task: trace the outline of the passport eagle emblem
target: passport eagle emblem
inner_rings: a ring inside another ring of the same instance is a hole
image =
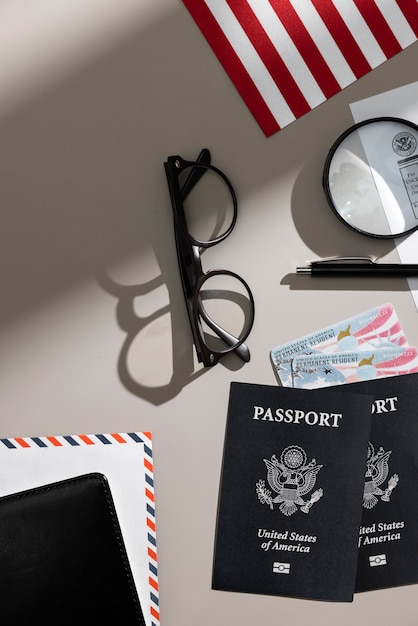
[[[315,486],[318,473],[323,466],[317,464],[314,458],[307,464],[307,455],[301,447],[294,445],[285,448],[281,454],[279,461],[274,453],[270,460],[263,458],[267,471],[267,481],[272,491],[266,488],[265,480],[261,479],[256,483],[256,491],[259,501],[263,504],[268,504],[273,511],[275,503],[283,515],[289,516],[295,513],[299,507],[302,512],[309,513],[310,509],[323,495],[322,487],[312,493],[309,499],[304,501],[303,497],[311,492]]]
[[[371,509],[378,503],[378,495],[385,502],[389,502],[392,493],[399,481],[399,477],[396,473],[388,480],[387,487],[382,489],[381,486],[387,478],[389,471],[388,459],[393,451],[389,450],[385,452],[381,446],[376,453],[373,445],[369,442],[368,446],[367,461],[364,490],[363,495],[363,506],[367,509]]]

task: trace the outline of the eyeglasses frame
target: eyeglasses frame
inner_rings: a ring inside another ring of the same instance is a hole
[[[164,164],[169,190],[174,219],[175,241],[181,280],[184,296],[198,360],[206,367],[214,366],[227,354],[234,352],[245,362],[250,361],[250,351],[244,342],[250,333],[254,320],[254,299],[251,291],[245,280],[234,272],[227,270],[209,270],[205,273],[202,267],[200,250],[212,247],[223,241],[230,235],[236,224],[238,208],[236,194],[229,180],[222,171],[210,163],[211,158],[209,150],[204,148],[200,153],[196,161],[188,161],[177,155],[169,156]],[[186,198],[193,188],[208,169],[220,176],[228,187],[233,203],[233,215],[231,223],[224,232],[208,241],[196,239],[189,233],[183,203]],[[214,322],[207,314],[202,302],[201,288],[208,279],[218,275],[225,275],[233,277],[243,285],[247,291],[250,304],[250,320],[241,338],[236,338]],[[225,349],[217,350],[209,348],[206,344],[200,318],[228,345]],[[190,168],[190,173],[181,188],[179,181],[179,176],[186,168]]]

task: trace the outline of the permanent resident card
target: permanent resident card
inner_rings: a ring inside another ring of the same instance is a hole
[[[345,352],[333,354],[317,354],[298,356],[293,359],[292,363],[293,383],[295,388],[308,389],[314,389],[386,377],[418,372],[418,350],[414,347],[403,346],[398,347],[370,350]]]
[[[334,353],[352,351],[374,350],[388,347],[409,345],[393,306],[390,302],[382,305],[287,343],[276,347],[271,350],[271,361],[282,386],[293,387],[293,380],[291,362],[297,355],[323,353]]]

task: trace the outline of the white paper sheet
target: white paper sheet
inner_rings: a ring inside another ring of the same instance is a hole
[[[418,81],[410,84],[373,96],[351,104],[350,107],[355,122],[359,122],[369,118],[384,116],[391,116],[401,118],[412,122],[418,125]],[[400,259],[402,263],[418,263],[418,230],[413,233],[396,240],[396,246]],[[408,278],[408,282],[415,304],[418,310],[418,278]]]

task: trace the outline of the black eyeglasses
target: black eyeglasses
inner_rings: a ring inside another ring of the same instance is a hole
[[[211,165],[209,150],[203,149],[195,162],[187,161],[179,156],[170,156],[164,164],[167,178],[173,212],[176,248],[183,290],[198,360],[207,367],[215,365],[226,354],[234,352],[245,362],[250,361],[250,352],[244,341],[248,337],[254,321],[254,300],[249,286],[238,274],[227,270],[211,270],[203,272],[201,258],[203,251],[218,244],[231,234],[237,220],[237,202],[235,193],[227,177],[217,168]]]

